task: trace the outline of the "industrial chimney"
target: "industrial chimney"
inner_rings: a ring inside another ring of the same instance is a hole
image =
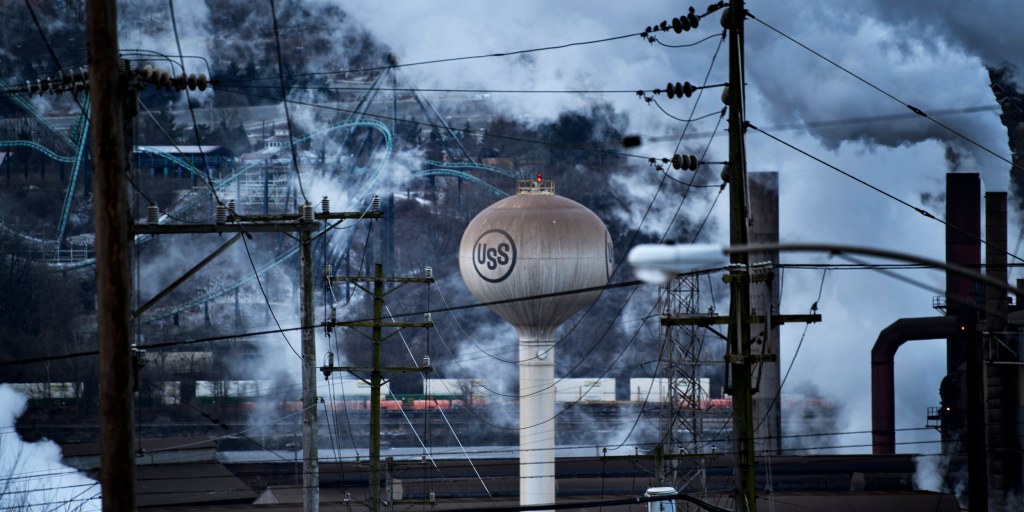
[[[459,261],[462,278],[475,297],[483,303],[505,302],[488,306],[516,329],[519,337],[520,505],[554,504],[555,395],[554,380],[556,333],[558,326],[598,297],[599,291],[559,294],[606,285],[612,266],[613,253],[610,236],[602,221],[589,209],[569,199],[554,195],[554,182],[545,182],[538,173],[537,181],[520,181],[516,195],[499,201],[479,213],[468,225],[460,244]]]

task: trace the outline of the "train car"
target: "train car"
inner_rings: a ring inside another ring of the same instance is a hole
[[[318,395],[334,400],[349,401],[368,400],[372,392],[372,386],[368,383],[362,380],[356,379],[341,379],[319,384],[317,391]],[[380,390],[380,394],[382,398],[391,396],[390,383],[382,383]]]
[[[417,399],[413,400],[413,411],[432,411],[436,410],[447,411],[459,411],[463,406],[462,400],[447,398],[429,398],[427,399]]]
[[[608,403],[616,401],[616,384],[614,378],[564,378],[555,381],[555,402],[577,402],[581,403],[594,402]]]
[[[251,402],[271,400],[270,392],[274,382],[267,380],[224,380],[222,381],[196,381],[196,403],[206,404],[234,405]]]
[[[56,406],[71,405],[77,402],[82,396],[85,384],[81,382],[34,382],[32,383],[10,383],[11,387],[27,397],[30,406]]]
[[[670,393],[668,378],[633,378],[629,379],[630,402],[662,403],[668,400]],[[702,403],[710,398],[710,378],[699,378],[697,382],[698,388],[696,395]],[[675,385],[684,394],[692,394],[690,389],[692,383],[686,379],[676,379]]]

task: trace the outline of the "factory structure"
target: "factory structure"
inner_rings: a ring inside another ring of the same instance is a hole
[[[1024,409],[1020,331],[1024,321],[1019,297],[1009,297],[1005,292],[947,271],[945,296],[936,297],[933,304],[939,315],[931,317],[897,319],[879,334],[871,351],[871,373],[873,452],[881,456],[895,452],[894,356],[901,345],[909,341],[921,340],[946,341],[946,365],[940,389],[941,404],[928,410],[928,423],[941,431],[942,453],[950,459],[947,479],[951,487],[966,480],[968,504],[972,509],[1008,510],[1014,506],[1010,500],[1024,489],[1021,440]],[[946,217],[946,262],[971,270],[983,269],[986,275],[1002,282],[1007,281],[1007,193],[987,191],[982,205],[982,183],[978,174],[953,173],[947,175]],[[982,232],[982,210],[985,221]]]

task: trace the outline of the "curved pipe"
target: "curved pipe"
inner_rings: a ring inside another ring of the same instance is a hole
[[[895,454],[895,445],[894,354],[905,342],[913,340],[944,339],[954,336],[959,332],[960,324],[954,316],[937,317],[905,318],[897,320],[881,331],[872,349],[871,356],[872,428],[873,454]]]

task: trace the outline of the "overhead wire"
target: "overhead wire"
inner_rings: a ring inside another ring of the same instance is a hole
[[[674,115],[665,110],[660,104],[657,99],[652,97],[649,102],[652,103],[663,113],[667,116],[677,121],[686,123],[690,123],[708,118],[720,113],[720,111],[715,111],[693,118],[684,119]]]
[[[688,186],[684,191],[683,196],[671,218],[665,232],[661,238],[661,242],[664,242],[671,228],[677,219],[680,212],[688,197],[697,176],[697,171],[695,170],[692,175]],[[705,160],[715,136],[726,113],[725,109],[723,109],[713,132],[704,148],[699,160],[701,163]],[[726,185],[724,182],[719,188],[719,194],[720,196]],[[703,230],[703,223],[699,228]],[[717,196],[715,200],[717,203]]]
[[[697,41],[692,43],[674,45],[665,43],[653,36],[651,36],[651,39],[658,44],[664,47],[671,48],[687,48],[691,47],[696,46],[716,37],[719,37],[719,34],[712,34]],[[722,32],[723,38],[725,32]]]
[[[933,220],[948,228],[959,232],[989,247],[994,248],[1004,254],[1019,261],[1024,262],[1024,258],[1011,253],[1004,248],[998,247],[958,226],[947,221],[918,206],[912,204],[879,187],[840,168],[774,135],[747,122],[747,127],[765,135],[771,139],[817,162],[870,189],[915,211],[925,217]]]
[[[292,84],[291,89],[319,91],[359,91],[366,92],[373,91],[399,93],[456,93],[479,94],[636,94],[638,90],[632,89],[549,89],[501,89],[479,88],[419,88],[403,87],[340,86],[308,85]],[[278,88],[278,86],[247,85],[245,89],[259,89]]]
[[[885,96],[905,107],[916,115],[925,118],[966,142],[1019,170],[1024,172],[1024,168],[1010,159],[998,153],[948,125],[930,116],[924,111],[900,99],[891,93],[820,53],[764,21],[756,17],[748,11],[747,16],[757,22],[819,58],[823,60],[852,77]]]
[[[296,177],[299,190],[306,204],[311,204],[305,192],[300,172],[298,166],[298,156],[295,144],[293,126],[287,99],[288,94],[285,85],[285,80],[283,59],[276,10],[275,0],[269,0],[272,17],[272,24],[277,56],[277,63],[279,75],[278,78],[280,88],[281,100],[284,106],[292,164]]]
[[[40,38],[47,50],[58,71],[64,71],[60,61],[43,29],[30,0],[24,0],[25,6],[29,13]],[[74,103],[81,112],[84,117],[90,115],[85,109],[83,102],[79,101],[77,92],[72,92],[75,99]],[[82,143],[85,144],[85,139],[83,136]]]
[[[300,359],[302,358],[288,337],[285,330],[281,325],[271,304],[255,264],[245,236],[241,238],[249,262],[254,274],[259,289],[271,316],[280,333],[290,350]]]
[[[771,414],[772,410],[779,399],[787,381],[794,364],[798,356],[811,323],[806,322],[793,355],[790,359],[787,369],[772,399],[766,407],[767,411],[754,428],[754,433],[758,430]],[[811,313],[817,311],[821,298],[828,269],[822,271],[822,275],[817,297],[809,309]]]
[[[436,309],[432,311],[421,311],[397,314],[396,317],[413,316],[421,316],[425,313],[433,313],[458,310],[471,309],[493,305],[582,293],[604,289],[612,289],[639,285],[640,281],[632,280],[607,285],[567,291],[542,294],[514,299],[507,299],[482,303],[473,303],[453,306],[445,309]],[[294,327],[265,330],[173,341],[153,343],[147,343],[146,348],[151,349],[162,348],[208,342],[234,340],[239,338],[252,337],[290,332],[301,330],[311,326],[298,326]],[[98,354],[98,350],[92,350],[65,354],[21,359],[9,361],[0,361],[0,367],[51,361],[55,360],[87,356],[93,356]]]
[[[136,102],[146,113],[160,132],[168,141],[171,146],[175,148],[179,153],[183,153],[177,142],[171,134],[167,132],[165,128],[157,122],[156,118],[140,98]],[[206,172],[198,174],[200,181],[210,192],[217,204],[222,204],[217,192],[216,188],[213,184],[207,168]],[[170,210],[163,210],[163,213],[173,219]],[[205,154],[200,150],[204,163],[204,167],[206,167],[205,158]],[[191,222],[186,220],[181,220],[184,222]],[[191,190],[189,194],[194,193]]]
[[[425,313],[440,313],[480,308],[495,305],[581,293],[604,289],[613,289],[640,285],[641,281],[631,280],[595,287],[538,295],[514,299],[509,299],[479,303],[473,303],[450,305],[442,299],[445,304],[443,308],[433,308],[429,311],[414,311],[406,313],[396,313],[395,317],[421,316]],[[146,344],[147,349],[166,348],[200,343],[237,340],[241,338],[262,336],[302,330],[308,327],[296,326],[230,334]],[[911,264],[831,264],[798,263],[794,264],[779,264],[776,268],[847,270],[867,270],[888,269],[909,270],[927,267]],[[0,367],[39,363],[71,358],[94,356],[99,352],[95,350],[38,357],[24,358],[7,361],[0,361]],[[1010,266],[1024,266],[1024,264],[1010,264]],[[718,269],[710,269],[708,273],[712,273]],[[511,363],[517,361],[505,361]]]
[[[206,177],[207,184],[210,189],[217,204],[222,204],[215,187],[212,184],[212,179],[209,175],[211,171],[206,157],[206,153],[203,149],[198,124],[188,88],[186,87],[184,91],[186,98],[186,102],[192,123],[192,129],[195,141],[200,157]],[[177,28],[176,19],[174,8],[174,0],[168,0],[171,23],[183,76],[185,73],[184,55],[182,51],[181,44]]]
[[[448,427],[460,449],[464,452],[469,463],[488,496],[492,495],[486,484],[466,451],[462,442],[442,408],[437,407],[438,411]],[[405,337],[402,331],[399,329],[398,334],[410,357],[412,363],[415,365],[417,362]],[[388,305],[385,302],[384,307],[393,323],[396,319],[392,314]],[[425,374],[420,375],[424,383],[428,382]],[[437,404],[436,397],[432,397],[436,406]],[[409,426],[412,428],[411,421]]]
[[[512,56],[555,50],[621,40],[641,35],[637,32],[618,36],[614,36],[592,40],[582,41],[514,51],[466,56],[435,59],[408,63],[390,63],[386,66],[377,66],[342,70],[293,74],[291,78],[300,78],[316,76],[353,74],[388,70],[392,69],[463,61]],[[228,81],[222,83],[240,83],[276,79],[272,77],[259,77],[251,79]]]

